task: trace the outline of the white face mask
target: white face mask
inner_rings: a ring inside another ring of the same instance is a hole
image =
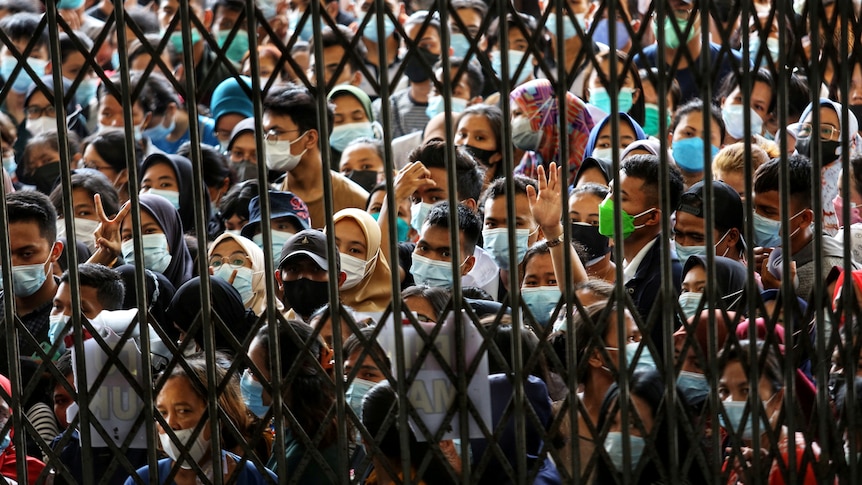
[[[288,172],[293,170],[300,162],[302,157],[307,152],[307,148],[297,155],[291,154],[291,149],[292,145],[304,137],[307,131],[293,141],[275,141],[266,143],[265,157],[267,169],[280,172]]]
[[[25,126],[28,132],[34,137],[43,134],[58,133],[56,118],[44,116],[36,119],[26,119]]]
[[[376,259],[376,255],[369,262],[340,252],[341,269],[345,272],[347,276],[345,281],[341,287],[342,291],[353,288],[360,284],[367,274],[372,266],[372,264]]]
[[[196,439],[193,443],[189,443],[189,439],[194,429],[195,428],[186,428],[188,429],[175,430],[174,432],[179,441],[185,444],[189,451],[188,455],[179,466],[184,469],[191,469],[191,465],[187,463],[188,457],[200,465],[200,461],[210,448],[210,440],[202,438],[205,430],[201,430]],[[172,460],[177,461],[181,454],[179,445],[173,442],[167,433],[160,433],[159,436],[163,450]],[[189,346],[195,346],[191,342]]]

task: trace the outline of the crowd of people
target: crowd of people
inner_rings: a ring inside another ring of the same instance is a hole
[[[859,51],[860,2],[755,0],[744,5],[706,0],[515,2],[396,0],[255,0],[252,13],[244,0],[133,1],[62,0],[48,7],[34,0],[0,0],[0,145],[6,222],[0,357],[0,472],[8,483],[208,483],[220,475],[228,483],[523,483],[704,483],[844,483],[862,464],[862,374],[856,321],[862,289],[862,55]],[[446,376],[427,399],[419,390],[427,373]],[[422,420],[440,399],[442,424]],[[454,332],[463,317],[472,331]]]

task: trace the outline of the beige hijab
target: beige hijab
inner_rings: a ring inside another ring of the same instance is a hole
[[[382,312],[390,304],[392,296],[390,267],[384,255],[380,250],[381,238],[381,232],[377,223],[370,214],[362,210],[354,208],[347,208],[336,213],[333,218],[333,224],[347,218],[353,219],[361,228],[366,239],[367,255],[366,259],[371,265],[362,281],[356,286],[347,290],[340,290],[341,302],[359,312]]]

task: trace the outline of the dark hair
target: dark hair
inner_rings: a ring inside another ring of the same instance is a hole
[[[776,94],[775,83],[772,75],[768,69],[762,67],[749,72],[752,87],[758,82],[768,85],[770,89],[771,96],[768,109],[768,113],[774,113],[776,106]],[[718,89],[716,99],[728,98],[733,91],[738,87],[742,90],[741,84],[743,73],[740,71],[730,71],[723,79]]]
[[[798,205],[804,208],[811,208],[812,201],[811,186],[812,168],[810,160],[803,155],[795,154],[787,157],[785,161],[780,158],[775,158],[761,165],[754,174],[754,193],[762,193],[772,191],[779,191],[781,167],[785,165],[790,178],[789,191],[789,197],[796,201]]]
[[[135,5],[130,8],[124,9],[131,21],[133,21],[145,35],[150,34],[158,34],[161,28],[157,14],[152,9]]]
[[[590,182],[573,188],[568,196],[572,197],[583,194],[593,195],[603,200],[610,192],[608,187],[600,184]]]
[[[200,147],[203,176],[203,180],[208,187],[219,187],[223,185],[225,178],[229,178],[231,187],[235,183],[236,177],[235,173],[230,169],[230,161],[221,153],[211,146],[201,144]],[[186,142],[178,148],[176,154],[183,156],[191,160],[192,156],[190,142]]]
[[[96,194],[100,194],[102,200],[102,204],[106,215],[111,216],[116,215],[120,208],[118,193],[108,178],[98,170],[88,169],[76,169],[71,175],[71,190],[80,188],[86,190],[91,198]],[[57,185],[52,191],[49,197],[58,217],[64,216],[63,205],[63,189],[62,185]]]
[[[468,153],[459,147],[455,147],[455,164],[457,183],[457,197],[460,202],[469,199],[479,200],[484,183],[484,171]],[[445,170],[447,166],[448,151],[446,141],[432,140],[414,149],[408,156],[408,163],[420,161],[428,168],[441,168]]]
[[[220,8],[224,8],[233,12],[239,13],[244,12],[245,2],[238,0],[214,0],[210,5],[210,6],[214,20]]]
[[[371,356],[376,365],[384,364],[387,369],[391,371],[391,361],[386,353],[374,337],[375,327],[367,327],[359,329],[362,338],[370,343],[370,347],[365,344],[355,333],[344,341],[342,347],[342,355],[345,361],[355,352],[360,351],[364,351],[366,355]]]
[[[137,92],[138,83],[142,82],[142,71],[131,71],[129,74],[129,91],[132,93]],[[97,91],[97,95],[100,105],[102,104],[102,99],[109,94],[120,102],[108,88],[107,83],[101,82]],[[111,85],[118,91],[122,89],[122,78],[120,73],[116,71],[109,79]],[[140,102],[140,98],[135,98],[133,102],[140,105],[145,113],[152,110]]]
[[[521,30],[523,25],[522,34],[532,44],[533,34],[539,26],[536,18],[529,14],[517,12],[510,12],[506,14],[505,23],[509,30],[516,28]],[[486,34],[488,49],[498,45],[500,38],[500,18],[498,17],[492,21]],[[543,52],[545,47],[544,42],[540,39],[537,46],[539,52]],[[524,69],[531,69],[532,65],[524,65]],[[516,66],[512,66],[513,72]]]
[[[226,220],[235,215],[239,216],[246,221],[249,219],[249,204],[251,200],[259,195],[259,187],[257,179],[251,179],[235,185],[229,189],[227,193],[222,198],[219,204],[219,208],[222,219]]]
[[[457,207],[458,213],[459,231],[464,237],[463,243],[465,253],[461,256],[468,256],[472,255],[481,233],[482,226],[482,222],[476,214],[465,205],[459,203]],[[444,201],[433,206],[426,219],[428,226],[449,229],[449,216],[450,210],[448,202]]]
[[[153,33],[148,33],[144,35],[143,39],[135,38],[130,40],[127,50],[127,55],[130,66],[139,57],[143,55],[151,55],[149,48],[156,50],[161,43],[162,37],[158,34],[158,30]],[[165,48],[165,51],[169,56],[173,56],[174,52],[174,47],[172,43],[168,43]],[[172,67],[168,63],[167,67]]]
[[[458,127],[467,115],[482,116],[487,120],[494,135],[495,141],[496,151],[502,153],[505,144],[501,135],[504,118],[502,111],[498,106],[480,103],[467,107],[461,114],[459,121],[456,125],[456,133]]]
[[[457,84],[463,76],[466,76],[467,82],[469,89],[471,99],[481,95],[485,81],[485,77],[480,67],[477,62],[471,60],[469,61],[462,58],[454,57],[450,59],[450,73],[458,75],[452,80],[453,84]],[[442,61],[438,61],[434,66],[434,71],[442,68]],[[458,72],[463,66],[463,70],[459,74]]]
[[[390,416],[397,416],[399,412],[399,403],[395,388],[387,381],[383,381],[372,388],[365,396],[362,403],[362,423],[374,439],[374,443],[397,471],[402,455],[402,445],[400,441],[400,431],[398,427],[398,419],[391,420]],[[409,443],[405,444],[408,448],[412,463],[417,470],[426,457],[430,457],[429,462],[423,474],[417,474],[413,479],[431,484],[442,484],[455,483],[446,466],[445,462],[436,454],[431,452],[431,445],[427,442],[419,442],[412,430],[408,426]],[[383,432],[383,423],[389,419],[389,427]],[[372,449],[369,453],[377,454]]]
[[[175,90],[168,80],[160,74],[154,72],[144,79],[143,87],[138,96],[138,101],[144,109],[145,113],[150,112],[159,116],[164,115],[170,103],[180,106],[180,102]]]
[[[280,388],[286,405],[290,409],[299,425],[309,437],[314,437],[319,431],[321,427],[326,428],[318,444],[318,449],[325,449],[337,441],[337,419],[334,414],[325,422],[329,410],[335,403],[334,389],[329,377],[319,364],[326,347],[319,335],[312,338],[313,328],[303,322],[295,320],[278,323],[278,347],[281,353],[281,375],[286,377],[292,367],[299,367],[299,371],[294,375],[293,379],[285,383],[272,383]],[[266,362],[273,362],[270,358],[272,346],[269,340],[269,325],[264,325],[255,336],[266,353]]]
[[[791,74],[788,80],[788,92],[786,110],[788,120],[798,119],[804,111],[811,99],[811,93],[807,75],[800,71],[794,70]]]
[[[213,386],[217,388],[219,410],[224,413],[219,415],[221,420],[226,419],[235,426],[241,434],[240,438],[252,442],[254,438],[251,434],[253,422],[244,403],[240,388],[239,381],[236,374],[228,375],[226,369],[219,365],[213,367],[217,382],[210,383],[207,378],[209,370],[205,360],[200,356],[185,358],[186,365],[177,365],[162,374],[162,384],[173,378],[185,378],[199,399],[207,403],[209,386]],[[231,432],[222,431],[222,449],[230,450],[238,447],[240,443],[239,439]],[[220,360],[217,354],[217,360],[230,361],[228,357],[222,356]],[[223,431],[231,428],[228,426],[221,426]]]
[[[263,102],[264,110],[280,116],[288,116],[297,126],[301,133],[311,130],[319,131],[318,124],[319,117],[316,98],[304,87],[299,87],[293,84],[286,84],[277,87],[273,86]],[[332,104],[328,104],[325,115],[329,133],[332,129],[334,116]]]
[[[23,173],[28,174],[34,172],[29,168],[30,163],[31,151],[36,147],[46,147],[56,152],[60,153],[59,136],[58,132],[46,132],[32,137],[27,140],[21,159],[21,164],[23,168]],[[66,136],[70,152],[73,156],[80,152],[81,144],[79,136],[71,131],[67,131]]]
[[[97,132],[84,139],[82,143],[82,154],[90,145],[94,149],[103,160],[110,165],[113,170],[120,172],[127,168],[126,152],[125,148],[126,140],[124,133],[117,131],[109,131],[107,132]],[[139,145],[135,144],[135,161],[139,166],[142,159],[142,151]]]
[[[97,290],[97,300],[104,310],[118,310],[122,309],[125,296],[125,284],[120,274],[105,266],[98,264],[86,263],[78,264],[79,285],[93,288]],[[61,282],[69,282],[69,270],[63,272],[60,278]]]
[[[343,47],[351,69],[355,72],[360,72],[363,66],[363,59],[367,59],[367,49],[364,42],[353,42],[354,37],[354,33],[344,25],[336,25],[338,33],[331,27],[325,25],[321,31],[321,39],[323,49],[334,47]],[[310,41],[309,46],[309,53],[314,55],[314,43]],[[333,60],[332,59],[328,62],[341,62],[341,59]],[[316,58],[323,60],[323,53]],[[353,45],[351,49],[351,42]],[[324,84],[318,83],[322,86]]]
[[[718,107],[710,103],[706,105],[700,98],[694,98],[677,108],[674,113],[669,131],[672,134],[683,117],[693,112],[698,112],[702,114],[708,112],[712,119],[712,123],[720,128],[720,139],[723,140],[726,134],[726,130],[721,112]]]
[[[69,55],[71,54],[80,52],[72,38],[66,32],[61,32],[59,35],[60,57],[60,64],[65,63]],[[85,35],[76,36],[77,41],[88,51],[91,51],[93,47],[93,43],[91,39]]]
[[[375,152],[380,158],[381,160],[385,160],[385,155],[383,141],[378,139],[367,137],[360,137],[349,142],[345,149],[357,145],[371,145]],[[383,185],[385,189],[385,181],[382,185]]]
[[[435,312],[434,318],[438,320],[443,316],[447,309],[450,298],[450,293],[447,289],[439,287],[432,287],[425,285],[414,285],[402,290],[401,295],[402,301],[409,297],[419,297],[427,300]]]
[[[526,268],[529,263],[529,261],[535,257],[546,254],[550,255],[550,249],[547,245],[546,241],[542,240],[535,243],[527,249],[522,261],[518,266],[519,276],[519,282],[523,283],[526,273]]]
[[[25,222],[34,222],[39,226],[40,235],[52,245],[56,240],[56,225],[57,217],[56,212],[47,195],[37,191],[18,191],[13,193],[6,194],[7,214],[9,224]]]
[[[576,357],[575,362],[586,362],[594,350],[605,347],[604,339],[615,324],[615,316],[619,310],[624,312],[624,308],[618,307],[616,303],[605,302],[592,303],[584,309],[584,315],[580,312],[574,312],[572,324],[574,331]],[[579,382],[587,381],[589,367],[579,365],[576,371]],[[562,362],[567,362],[565,353],[559,356]],[[561,349],[557,348],[558,355]],[[565,345],[562,350],[565,352]]]
[[[5,10],[9,13],[6,15],[11,15],[23,12],[36,14],[41,13],[38,2],[35,2],[31,0],[2,0],[0,3],[0,10]]]
[[[657,82],[660,76],[658,68],[653,67],[638,70],[638,76],[640,79],[641,86],[647,81],[652,86],[659,96],[665,96],[669,93],[671,96],[672,108],[678,107],[682,97],[681,89],[676,78],[671,78],[666,85],[667,93],[659,93],[657,87]]]
[[[43,15],[39,13],[21,12],[10,15],[8,15],[0,19],[0,28],[9,38],[13,42],[21,40],[32,41],[35,37],[34,50],[48,45],[48,27],[43,28],[39,31],[37,31]],[[18,75],[28,75],[22,69]]]
[[[483,202],[507,196],[507,182],[505,178],[498,178],[491,183],[484,193],[482,197]],[[514,190],[515,188],[514,196],[522,195],[527,196],[527,186],[531,186],[538,191],[538,182],[534,179],[522,175],[516,174],[513,176]]]
[[[862,155],[855,155],[850,157],[851,178],[851,182],[854,188],[858,193],[862,194]]]
[[[622,163],[620,169],[628,177],[633,177],[643,180],[642,190],[648,205],[660,208],[659,191],[659,182],[660,160],[658,156],[643,154],[627,157]],[[684,185],[682,177],[678,169],[669,165],[667,173],[670,191],[670,205],[665,209],[670,212],[678,207],[680,198],[684,190]]]
[[[772,387],[773,393],[783,389],[783,368],[782,363],[773,345],[765,345],[765,341],[754,341],[761,378],[766,378]],[[733,362],[739,362],[742,366],[747,377],[751,366],[751,348],[752,342],[748,340],[742,340],[736,345],[731,345],[725,348],[719,353],[718,360],[719,375],[723,374],[727,365]]]
[[[451,4],[451,8],[456,11],[462,9],[471,9],[476,11],[483,18],[487,15],[488,11],[488,5],[484,2],[480,0],[454,0]],[[450,15],[450,21],[453,21],[455,15]]]
[[[500,324],[495,327],[494,323],[498,316],[489,316],[484,318],[481,323],[486,327],[486,331],[491,332],[494,343],[501,352],[503,359],[503,363],[493,355],[489,355],[488,363],[489,367],[489,374],[506,374],[510,376],[514,376],[514,360],[515,356],[512,351],[514,334],[510,315],[503,315],[500,319]],[[521,359],[524,364],[530,361],[534,354],[538,354],[535,363],[529,368],[524,368],[529,374],[549,383],[548,366],[545,355],[540,348],[539,338],[532,329],[524,325],[521,330]]]

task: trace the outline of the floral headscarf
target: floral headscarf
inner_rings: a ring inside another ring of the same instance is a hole
[[[558,131],[558,118],[557,99],[551,82],[546,79],[538,79],[526,83],[516,88],[510,95],[510,102],[516,106],[527,116],[531,117],[531,127],[542,132],[539,151],[528,151],[514,172],[534,178],[538,175],[536,171],[540,163],[546,170],[552,161],[566,166],[569,174],[568,182],[571,183],[583,159],[590,132],[594,124],[584,103],[570,92],[566,92],[566,132],[563,138]],[[560,147],[564,141],[568,145],[568,158],[567,163],[560,160]]]

